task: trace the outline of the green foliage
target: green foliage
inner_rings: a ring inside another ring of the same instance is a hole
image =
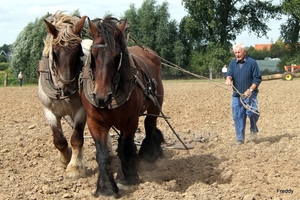
[[[7,60],[5,56],[6,55],[0,55],[0,63],[5,62],[7,62]],[[1,69],[0,68],[0,70],[1,70]]]
[[[4,44],[1,48],[0,46],[0,53],[2,50],[6,53],[8,53],[10,49],[10,47],[11,45]]]
[[[262,50],[257,50],[253,47],[250,47],[247,52],[247,54],[250,58],[251,57],[256,60],[263,60],[267,57],[270,57],[270,53],[266,48]]]
[[[282,48],[279,44],[275,43],[276,44],[272,44],[270,48],[270,54],[269,54],[271,58],[278,58],[282,56],[282,54],[285,50],[285,48]]]
[[[4,62],[0,62],[0,71],[3,71],[8,69],[9,67],[9,63]]]
[[[167,2],[162,3],[162,5],[156,5],[156,0],[145,0],[140,8],[138,9],[135,8],[134,4],[131,4],[129,10],[125,11],[125,17],[128,21],[130,25],[129,32],[130,36],[136,40],[139,45],[145,46],[150,48],[157,52],[162,59],[182,67],[188,66],[183,64],[185,63],[187,57],[185,53],[186,49],[179,37],[178,25],[175,20],[170,20],[170,15],[168,11],[168,6]],[[180,76],[183,74],[176,70],[167,67],[163,67],[163,74],[168,75],[172,77]],[[129,45],[137,45],[136,43],[130,42]]]
[[[43,47],[44,46],[43,41],[47,34],[43,19],[43,18],[34,20],[36,22],[30,22],[23,30],[18,36],[16,41],[12,45],[10,62],[11,64],[11,68],[15,76],[22,70],[24,77],[30,77],[33,82],[36,83],[37,75],[37,69],[39,60],[41,59]]]
[[[281,29],[280,33],[285,44],[288,50],[286,56],[287,56],[284,60],[285,64],[290,63],[299,63],[299,55],[300,51],[299,44],[300,20],[300,7],[299,0],[283,0],[282,5],[282,9],[283,13],[287,15],[287,20],[285,23],[281,24]]]
[[[7,77],[6,87],[7,86],[15,86],[19,85],[19,82],[17,77],[15,77],[13,73],[11,72],[13,71],[7,70],[3,70],[5,71],[0,71],[0,86],[4,86],[4,80],[6,75]]]
[[[267,31],[270,30],[268,26],[268,21],[271,19],[280,18],[280,6],[275,6],[270,3],[273,1],[268,1],[228,0],[210,0],[212,1],[204,0],[183,0],[184,6],[187,10],[189,14],[186,20],[185,28],[189,35],[195,43],[194,46],[198,48],[211,42],[219,43],[223,46],[227,46],[230,45],[229,41],[234,41],[239,33],[243,31],[247,28],[251,34],[253,33],[259,37],[263,36],[267,36]]]
[[[223,65],[228,63],[234,57],[230,52],[231,44],[241,32],[247,29],[249,33],[253,33],[259,37],[266,36],[268,29],[269,31],[268,23],[270,19],[279,19],[281,16],[281,7],[273,5],[271,0],[257,1],[240,0],[236,1],[232,0],[183,0],[183,5],[188,13],[179,23],[174,20],[170,20],[167,0],[158,6],[156,0],[144,0],[140,8],[136,8],[134,4],[130,5],[129,9],[125,11],[124,16],[130,24],[128,31],[129,35],[137,41],[138,45],[146,46],[156,51],[162,59],[163,63],[174,64],[182,68],[207,77],[212,69],[214,74],[220,73]],[[20,70],[29,81],[36,82],[37,76],[36,70],[43,50],[43,40],[46,35],[46,29],[42,17],[27,25],[19,35],[16,41],[11,45],[3,45],[0,50],[11,51],[10,64],[9,69],[15,78]],[[298,46],[300,25],[299,20],[299,0],[283,0],[282,12],[288,16],[287,22],[282,25],[281,33],[282,38],[272,45],[270,51],[266,50],[258,51],[250,47],[247,54],[257,60],[262,60],[266,57],[278,57],[282,60],[278,65],[278,69],[283,69],[283,66],[292,63],[300,63],[300,49]],[[164,65],[163,68],[163,75],[174,78],[184,76],[184,73]],[[87,24],[82,34],[84,38],[89,38]],[[79,10],[76,10],[72,13],[80,16]],[[136,45],[134,42],[130,41],[128,46]],[[0,55],[0,62],[4,59]]]
[[[229,49],[226,49],[218,44],[214,43],[209,43],[209,44],[205,50],[205,51],[201,52],[195,51],[192,52],[191,61],[191,68],[190,68],[192,72],[203,75],[203,76],[208,77],[211,69],[213,74],[220,74],[222,67],[229,62],[232,57],[230,53]]]

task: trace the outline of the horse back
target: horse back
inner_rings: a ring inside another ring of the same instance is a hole
[[[156,52],[149,48],[145,49],[142,48],[138,46],[131,46],[133,47],[128,47],[129,52],[133,55],[135,55],[141,59],[138,59],[133,56],[133,58],[140,67],[144,70],[147,70],[143,68],[147,67],[145,65],[145,64],[149,67],[155,79],[161,79],[161,60]]]
[[[151,92],[157,99],[159,104],[162,105],[164,94],[164,89],[161,76],[162,72],[161,65],[161,60],[157,53],[151,49],[147,48],[142,48],[139,46],[134,46],[132,47],[128,47],[128,49],[135,63],[138,70],[140,70],[140,73],[138,73],[138,76],[142,81],[145,87],[152,91]]]

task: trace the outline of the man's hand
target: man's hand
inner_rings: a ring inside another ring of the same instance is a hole
[[[225,84],[231,86],[232,84],[232,78],[230,77],[226,77],[226,79]]]
[[[245,96],[250,97],[251,97],[252,93],[248,88],[244,93]]]

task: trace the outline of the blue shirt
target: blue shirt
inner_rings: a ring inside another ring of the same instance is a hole
[[[243,94],[247,89],[249,89],[252,84],[256,84],[256,89],[252,92],[258,93],[258,87],[262,80],[261,73],[261,72],[256,61],[255,60],[251,58],[246,56],[242,62],[238,62],[238,60],[234,59],[230,62],[226,76],[231,76],[232,78],[233,84],[236,89],[241,93]],[[233,96],[239,97],[240,96],[234,89]]]

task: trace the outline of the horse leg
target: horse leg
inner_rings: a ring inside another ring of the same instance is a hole
[[[75,121],[75,126],[70,142],[72,150],[72,156],[70,161],[66,169],[66,177],[69,178],[76,179],[80,178],[85,177],[85,170],[83,160],[83,154],[82,149],[84,141],[83,134],[86,121],[85,114],[79,116],[83,116],[85,117],[81,117],[80,121]]]
[[[155,162],[158,158],[163,156],[163,152],[161,146],[161,144],[165,142],[163,136],[162,132],[156,127],[156,123],[157,117],[148,115],[145,119],[144,124],[145,128],[146,136],[142,143],[139,153],[139,157],[149,162]],[[151,112],[149,113],[153,113],[155,112]]]
[[[59,160],[63,167],[67,167],[68,163],[70,162],[71,156],[71,150],[68,146],[68,143],[62,131],[61,127],[53,126],[51,126],[52,131],[53,135],[53,141],[54,145],[59,151]]]
[[[88,127],[93,138],[95,142],[96,150],[96,160],[98,165],[99,173],[97,183],[97,188],[95,194],[96,197],[99,197],[101,195],[109,196],[113,195],[117,195],[119,190],[113,176],[113,174],[111,162],[110,152],[107,146],[107,142],[108,130],[110,129],[107,129],[98,124],[99,123],[92,120],[92,119],[88,117],[87,120]]]
[[[133,135],[131,131],[130,133],[132,134],[126,135],[123,131],[118,139],[118,148],[117,150],[118,156],[121,161],[121,168],[118,173],[117,175],[117,179],[119,179],[121,183],[128,184],[135,184],[137,183],[139,179],[138,170],[139,158],[138,158],[136,145],[134,143],[134,135],[136,128],[133,130]]]

